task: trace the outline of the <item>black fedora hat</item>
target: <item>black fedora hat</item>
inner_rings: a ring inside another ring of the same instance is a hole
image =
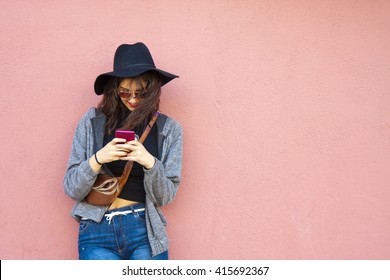
[[[162,86],[178,76],[156,68],[150,52],[144,43],[139,42],[135,44],[123,44],[118,47],[115,53],[114,60],[114,66],[113,64],[114,71],[102,74],[97,77],[94,84],[94,89],[96,94],[99,95],[103,94],[104,87],[110,77],[134,77],[148,71],[156,71],[161,75],[162,79]]]

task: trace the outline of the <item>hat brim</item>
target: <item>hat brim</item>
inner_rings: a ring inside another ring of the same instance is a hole
[[[110,77],[114,77],[127,78],[135,77],[144,73],[148,71],[154,71],[160,74],[162,78],[162,86],[166,84],[175,78],[178,78],[179,76],[170,73],[150,66],[144,66],[140,67],[133,67],[117,71],[108,72],[100,75],[96,78],[94,85],[95,94],[99,95],[103,94],[104,88]]]

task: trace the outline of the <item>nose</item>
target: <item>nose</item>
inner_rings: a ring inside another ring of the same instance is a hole
[[[138,99],[135,94],[132,94],[129,99],[129,101],[133,99],[135,100],[139,100]]]

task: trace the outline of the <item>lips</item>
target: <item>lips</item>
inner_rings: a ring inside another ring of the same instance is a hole
[[[134,103],[129,103],[128,101],[128,103],[131,108],[135,108],[138,107],[138,104]]]

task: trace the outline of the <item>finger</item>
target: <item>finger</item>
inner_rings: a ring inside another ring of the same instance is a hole
[[[124,151],[128,153],[129,152],[131,152],[132,148],[130,145],[124,144],[117,144],[116,146],[115,144],[115,149],[118,151]]]
[[[110,142],[115,145],[120,144],[122,144],[126,143],[126,139],[122,138],[115,138]]]
[[[133,141],[129,141],[125,144],[128,144],[136,146],[143,145],[137,140],[131,140]]]
[[[121,150],[117,151],[116,151],[111,154],[112,157],[117,159],[128,155],[128,152],[124,151],[119,151]]]
[[[135,147],[136,146],[132,144],[129,142],[125,142],[127,143],[122,143],[115,145],[118,147],[122,147],[128,149],[133,148],[131,147]]]
[[[125,156],[120,158],[120,160],[133,161],[135,161],[136,163],[137,159],[135,156],[130,156],[130,154],[129,154]]]

